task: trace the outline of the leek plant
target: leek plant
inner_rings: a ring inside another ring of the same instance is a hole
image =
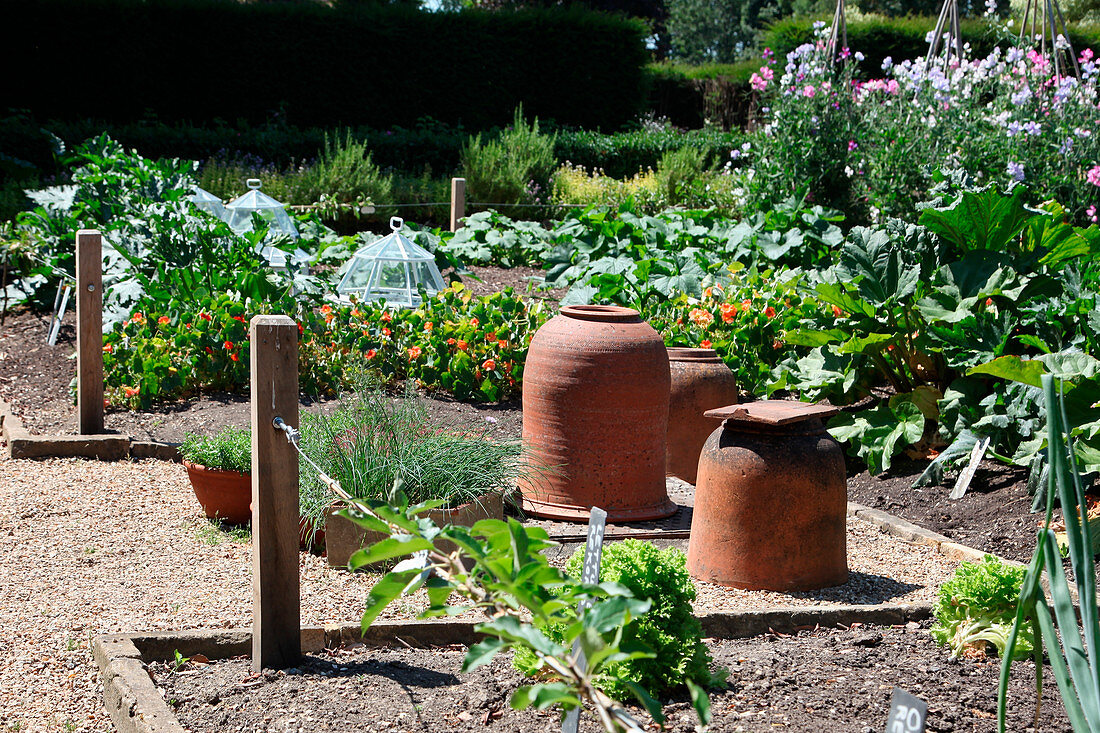
[[[1009,636],[1002,664],[999,687],[998,730],[1004,733],[1009,670],[1018,636],[1030,620],[1034,620],[1034,651],[1037,695],[1041,696],[1043,651],[1045,647],[1071,725],[1076,732],[1100,732],[1100,658],[1095,565],[1082,483],[1078,474],[1063,402],[1051,375],[1043,375],[1042,380],[1047,416],[1049,475],[1045,524],[1039,531],[1036,549],[1023,581],[1013,629]],[[1065,522],[1069,553],[1079,600],[1080,624],[1077,615],[1056,539],[1051,526],[1054,495],[1059,498]],[[1044,569],[1048,575],[1050,590],[1049,599],[1040,582]]]

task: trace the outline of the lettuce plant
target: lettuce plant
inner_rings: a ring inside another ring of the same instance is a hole
[[[935,622],[931,630],[932,636],[939,644],[949,647],[953,659],[968,653],[984,653],[988,644],[993,644],[999,656],[1005,653],[1016,616],[1016,605],[1024,575],[1024,569],[1007,565],[987,553],[981,563],[963,562],[953,577],[941,586],[937,603],[934,609]],[[1021,626],[1013,652],[1015,658],[1024,658],[1032,652],[1033,637],[1030,627]]]

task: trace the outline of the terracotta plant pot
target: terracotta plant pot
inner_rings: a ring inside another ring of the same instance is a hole
[[[789,591],[814,589],[842,584],[847,581],[846,546],[846,476],[841,446],[825,431],[822,420],[836,412],[836,408],[784,401],[768,400],[713,410],[707,415],[725,420],[709,437],[701,453],[687,560],[688,572],[696,579],[738,588]]]
[[[696,483],[699,455],[704,444],[715,427],[713,419],[703,416],[706,411],[737,403],[739,395],[735,377],[714,349],[668,347],[671,377],[666,458],[666,473],[678,477],[692,484]]]
[[[210,468],[184,460],[183,463],[187,470],[192,488],[207,518],[218,519],[235,524],[242,524],[251,521],[252,482],[250,474]]]
[[[362,527],[337,513],[345,507],[334,505],[327,514],[324,537],[329,565],[336,567],[346,567],[351,556],[357,551],[380,541],[388,536]],[[503,497],[498,493],[487,493],[472,501],[451,509],[440,508],[428,511],[427,515],[436,525],[443,526],[448,524],[470,526],[482,519],[503,519]],[[452,542],[440,541],[437,547],[444,552],[452,552],[455,548]]]
[[[667,352],[660,336],[631,309],[613,306],[564,306],[559,314],[542,326],[532,339],[523,375],[523,439],[536,470],[520,480],[524,510],[537,516],[585,522],[593,505],[608,511],[608,521],[641,521],[671,516],[677,508],[667,497],[665,482],[665,453],[670,377]]]

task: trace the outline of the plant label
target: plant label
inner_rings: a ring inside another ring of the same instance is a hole
[[[891,704],[887,726],[886,733],[924,733],[925,729],[927,713],[927,704],[916,697],[899,688],[894,688],[891,700]]]
[[[581,579],[582,583],[595,584],[599,582],[599,574],[602,555],[602,546],[605,532],[607,512],[594,506],[591,510]],[[574,708],[567,713],[562,722],[562,733],[578,733],[580,709]],[[582,667],[587,663],[578,639],[574,644],[573,652]],[[587,600],[580,604],[578,611],[582,611],[592,605],[592,600]]]

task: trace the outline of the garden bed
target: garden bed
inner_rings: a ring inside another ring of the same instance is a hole
[[[523,679],[504,655],[470,674],[459,673],[465,647],[455,645],[430,648],[351,647],[307,654],[298,668],[255,675],[246,657],[186,666],[175,672],[173,663],[152,663],[149,670],[183,725],[196,733],[229,729],[377,731],[557,731],[560,725],[554,712],[512,711],[506,701]],[[712,692],[713,733],[786,729],[861,733],[884,728],[893,686],[904,688],[929,703],[928,731],[994,731],[998,661],[988,658],[952,660],[929,637],[926,621],[902,626],[823,628],[740,639],[710,640],[708,645],[717,665],[730,669],[729,688]],[[1018,663],[1009,688],[1009,730],[1030,730],[1034,693],[1031,662]],[[1065,730],[1068,724],[1048,670],[1041,722],[1043,730]],[[696,720],[686,699],[665,707],[670,731],[693,732]],[[590,714],[582,718],[581,731],[600,730]]]

